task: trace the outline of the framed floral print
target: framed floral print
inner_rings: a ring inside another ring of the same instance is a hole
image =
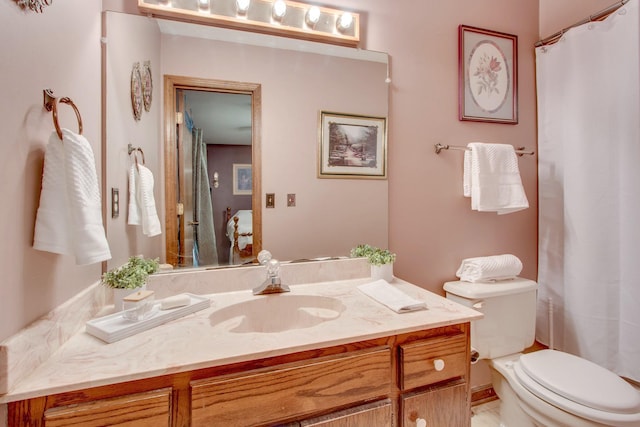
[[[459,120],[513,124],[518,124],[517,91],[517,36],[468,26],[459,25]]]

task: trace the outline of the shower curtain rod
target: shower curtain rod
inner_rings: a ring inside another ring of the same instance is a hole
[[[601,20],[609,15],[630,1],[628,0],[621,0],[614,4],[578,22],[555,33],[550,36],[540,40],[535,43],[535,47],[543,46],[554,42],[558,40],[564,33],[570,29],[584,24],[589,22]]]

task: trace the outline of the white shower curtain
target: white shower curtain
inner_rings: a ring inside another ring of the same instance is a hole
[[[638,0],[631,1],[602,22],[592,22],[568,31],[557,44],[536,49],[538,102],[539,204],[538,339],[547,345],[552,337],[554,347],[584,357],[625,377],[640,381],[640,119]]]

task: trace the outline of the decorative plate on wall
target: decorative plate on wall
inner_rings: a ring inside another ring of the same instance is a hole
[[[18,5],[19,6],[24,9],[29,9],[38,13],[42,13],[44,7],[51,5],[53,0],[15,0]]]
[[[142,80],[139,63],[135,63],[132,70],[131,79],[131,97],[134,119],[136,120],[140,120],[143,106],[143,97]]]
[[[150,61],[145,61],[143,67],[141,75],[142,77],[142,90],[144,107],[145,111],[149,112],[151,107],[153,86],[151,71],[150,66]]]

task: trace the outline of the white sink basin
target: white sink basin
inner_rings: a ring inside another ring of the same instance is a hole
[[[222,308],[213,312],[210,317],[211,325],[221,327],[230,332],[239,333],[275,333],[289,330],[309,328],[324,322],[338,319],[345,308],[340,300],[326,296],[298,295],[286,293],[261,296],[252,296],[251,299]]]

